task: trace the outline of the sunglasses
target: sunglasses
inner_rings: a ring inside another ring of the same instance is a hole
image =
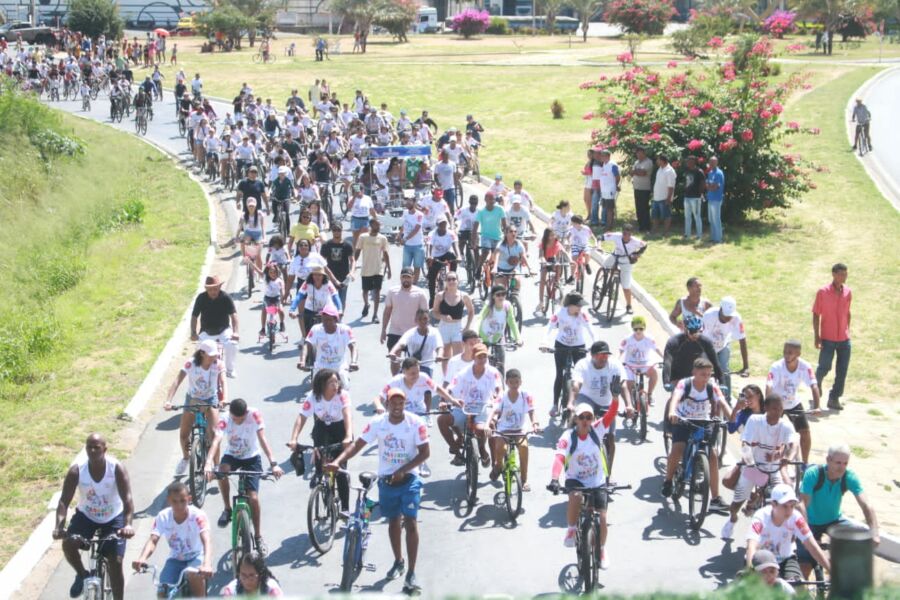
[[[637,332],[638,331],[644,331],[645,328],[643,327],[637,327],[633,328],[633,331]]]
[[[587,414],[581,414],[583,415],[579,415],[578,418],[580,420],[587,420],[589,421],[593,419],[593,415]]]

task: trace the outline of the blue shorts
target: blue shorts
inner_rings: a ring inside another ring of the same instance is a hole
[[[175,586],[178,583],[183,571],[188,568],[197,568],[201,566],[203,559],[199,555],[189,560],[180,560],[172,558],[167,559],[159,576],[159,591],[163,593],[167,592],[163,585]]]
[[[423,268],[425,261],[425,255],[424,246],[420,245],[416,246],[404,245],[403,248],[402,267],[404,268],[408,267]]]
[[[351,219],[351,231],[357,231],[363,228],[367,228],[369,225],[369,217],[357,217],[353,216]]]
[[[493,250],[497,248],[500,244],[500,240],[495,240],[487,238],[480,236],[479,248],[484,249]]]
[[[660,201],[654,200],[651,205],[651,218],[656,219],[660,219],[671,218],[672,214],[671,205],[665,201]]]
[[[453,407],[451,410],[451,415],[453,418],[453,427],[462,432],[465,426],[468,414],[467,416],[460,407]],[[489,417],[492,412],[492,407],[485,405],[480,414],[474,415],[474,420],[476,425],[481,425],[487,423]]]
[[[77,535],[87,540],[91,539],[96,535],[102,538],[115,533],[125,526],[124,513],[119,514],[106,523],[97,523],[93,521],[80,511],[76,509],[67,529],[67,535]],[[108,556],[114,553],[121,558],[125,555],[126,543],[125,538],[103,544],[103,554]]]
[[[417,476],[409,474],[405,483],[396,486],[390,485],[382,478],[378,478],[380,513],[389,520],[395,519],[401,516],[412,518],[416,518],[420,504],[422,483],[421,479]]]
[[[224,454],[221,459],[220,464],[229,465],[232,471],[237,470],[262,471],[262,461],[260,455],[246,459],[240,459],[227,454]],[[258,492],[260,477],[258,476],[248,476],[246,488],[247,492]]]
[[[260,242],[262,235],[262,230],[253,230],[243,229],[243,235],[251,239],[256,242]]]
[[[185,404],[190,405],[200,405],[212,407],[218,407],[218,402],[215,396],[207,399],[198,398],[192,397],[189,393],[185,393]]]

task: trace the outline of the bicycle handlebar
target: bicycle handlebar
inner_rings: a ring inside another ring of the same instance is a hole
[[[262,479],[274,479],[274,474],[270,471],[252,471],[239,469],[241,470],[233,470],[227,471],[215,470],[211,471],[219,478],[233,476],[258,476]]]
[[[573,486],[560,486],[554,489],[551,485],[546,488],[555,495],[562,493],[572,493],[587,492],[599,489],[604,489],[609,493],[613,493],[617,491],[624,490],[633,488],[630,484],[610,486],[608,482],[595,487]]]

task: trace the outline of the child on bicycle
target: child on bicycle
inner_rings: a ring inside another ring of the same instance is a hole
[[[496,285],[491,288],[491,297],[490,302],[486,302],[479,316],[479,334],[482,340],[487,346],[497,345],[498,361],[504,362],[503,338],[505,333],[509,340],[521,347],[524,343],[519,332],[515,317],[515,312],[510,302],[506,300],[507,290],[504,286]]]
[[[264,269],[258,269],[254,263],[254,268],[258,273],[264,277],[265,286],[263,298],[263,304],[261,314],[261,327],[259,335],[264,337],[267,314],[266,308],[272,306],[277,307],[279,319],[279,331],[283,333],[285,329],[284,320],[284,312],[281,306],[283,297],[285,293],[285,284],[279,266],[273,262],[269,262]]]
[[[238,225],[236,237],[240,240],[241,248],[241,253],[248,261],[252,260],[256,270],[262,272],[262,266],[260,254],[257,248],[255,252],[248,253],[247,248],[248,244],[255,245],[259,243],[265,243],[265,217],[259,212],[257,199],[252,197],[247,199],[244,210]]]
[[[266,258],[266,263],[274,263],[278,266],[283,278],[285,277],[287,267],[291,260],[289,250],[285,245],[283,237],[278,234],[270,236],[268,247],[268,252]]]
[[[522,377],[519,369],[510,369],[506,375],[507,389],[494,409],[490,418],[489,427],[493,432],[508,434],[525,434],[528,432],[539,433],[539,423],[535,420],[534,409],[534,397],[529,393],[521,389]],[[507,453],[507,444],[503,436],[492,436],[490,442],[492,447],[493,467],[490,476],[492,481],[499,477]],[[527,437],[521,441],[518,448],[521,465],[521,478],[523,491],[531,491],[528,482],[528,452]],[[526,428],[526,414],[530,426]]]
[[[206,579],[213,575],[209,519],[203,510],[191,505],[191,495],[184,482],[174,482],[167,487],[167,508],[163,509],[154,519],[150,536],[138,558],[131,563],[136,573],[146,568],[148,560],[155,550],[160,538],[165,538],[169,547],[169,555],[159,577],[158,597],[167,597],[168,588],[176,586],[182,579],[182,575],[185,569],[192,568],[197,570],[186,575],[190,597],[206,597]]]
[[[634,390],[635,378],[638,373],[645,373],[648,378],[647,397],[650,405],[652,405],[653,394],[658,378],[658,374],[654,365],[650,360],[651,355],[654,351],[660,358],[664,358],[654,339],[645,334],[646,322],[643,316],[634,316],[631,323],[632,335],[622,340],[619,353],[621,362],[625,368],[627,384],[632,397],[636,399]]]
[[[579,262],[579,257],[593,246],[597,246],[597,240],[588,226],[584,224],[584,219],[579,215],[573,215],[571,221],[570,237],[571,251],[571,271],[567,283],[573,283],[577,269],[578,263],[582,263],[587,273],[591,273],[588,254]]]
[[[539,294],[539,301],[538,308],[535,312],[543,315],[543,311],[545,292],[552,293],[552,290],[547,290],[547,272],[554,271],[556,275],[557,286],[560,286],[562,264],[566,259],[566,254],[555,230],[548,226],[544,231],[542,237],[539,247],[539,258],[542,266],[540,275]]]

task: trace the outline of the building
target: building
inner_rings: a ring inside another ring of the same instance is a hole
[[[120,13],[126,24],[126,28],[151,29],[158,27],[174,29],[180,17],[207,11],[211,5],[205,0],[116,0]],[[58,26],[64,22],[68,9],[68,0],[35,0],[38,23]],[[0,0],[0,10],[7,21],[21,21],[28,20],[30,15],[30,2],[21,0]]]

